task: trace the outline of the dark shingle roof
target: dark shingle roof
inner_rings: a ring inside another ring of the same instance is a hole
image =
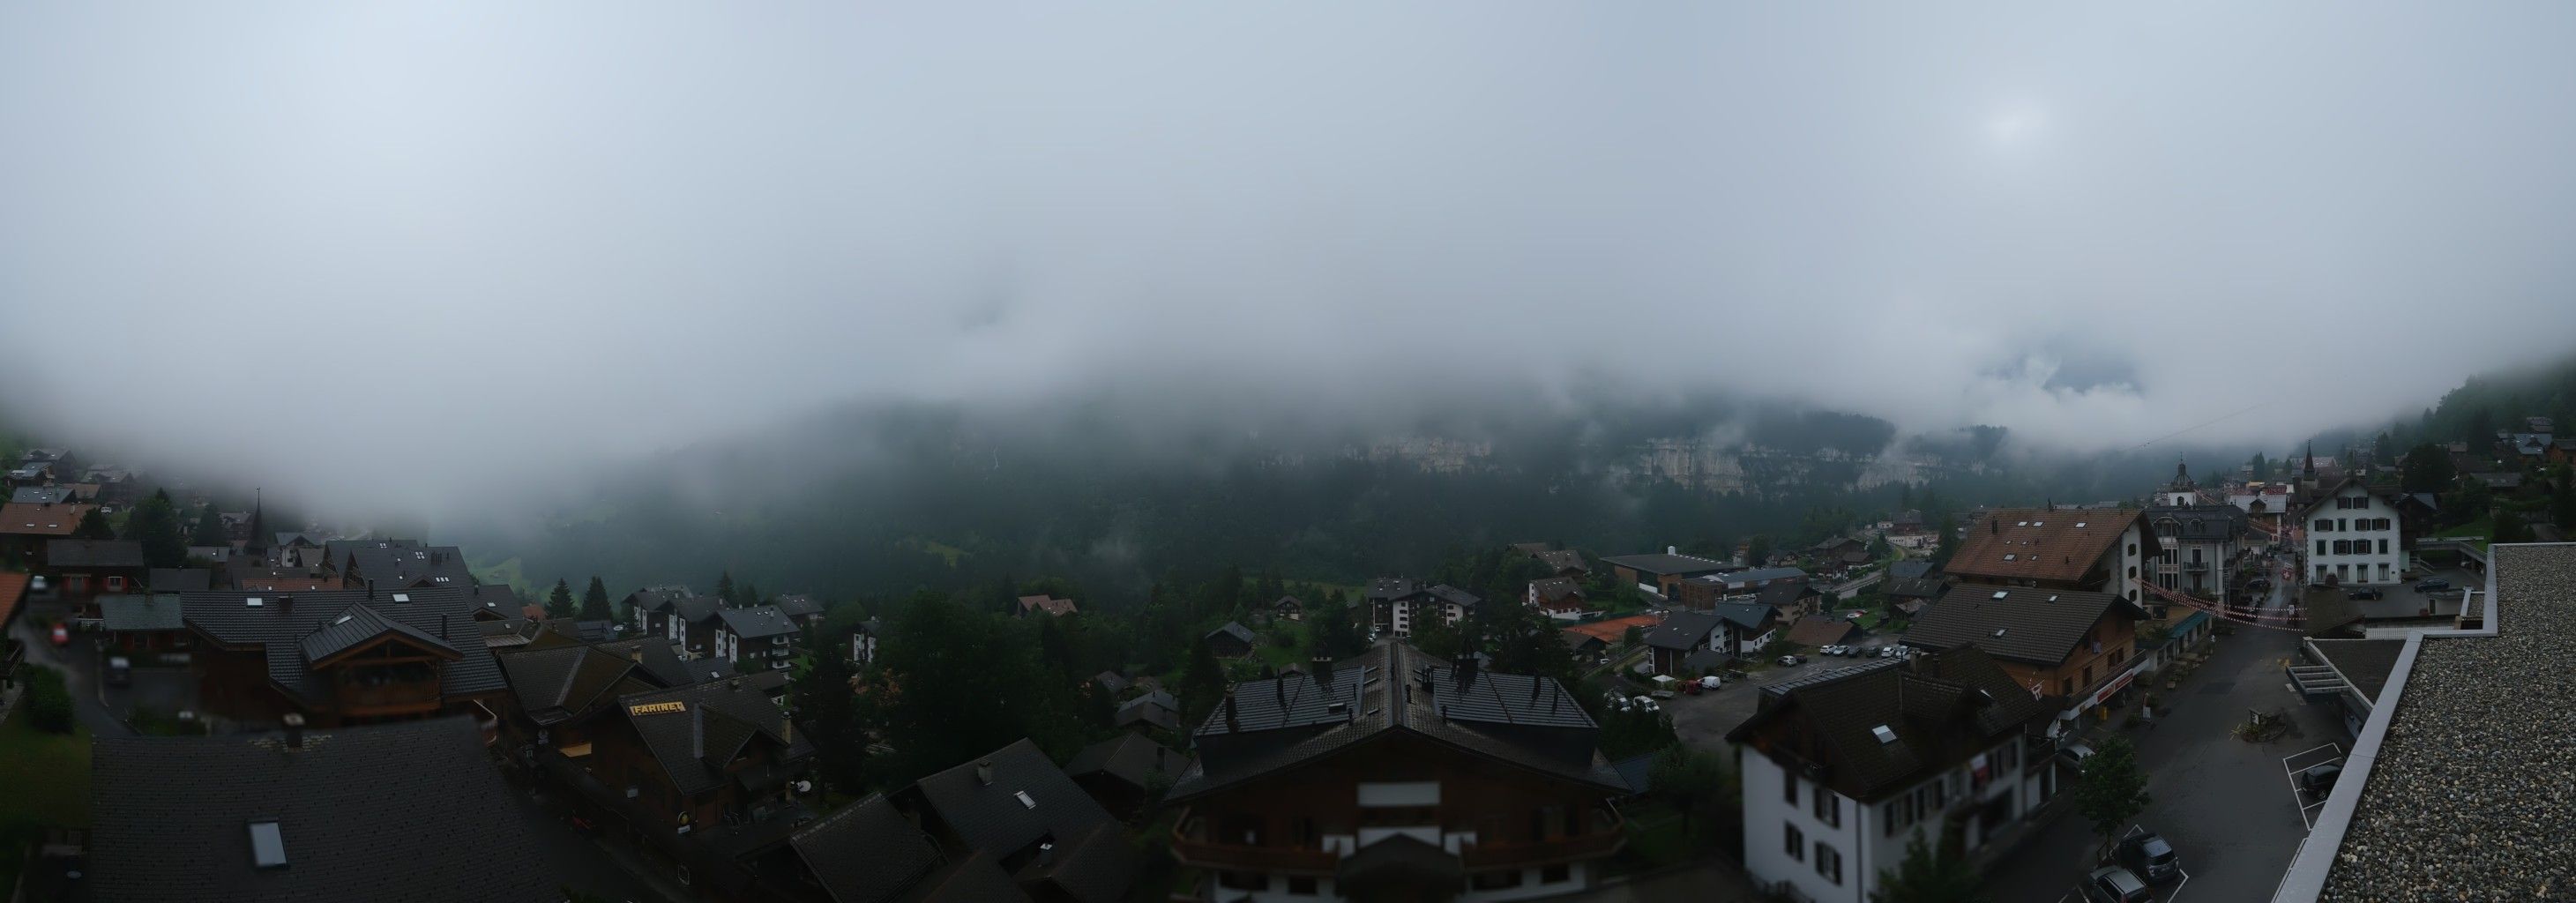
[[[977,852],[935,872],[916,887],[913,893],[905,898],[905,903],[1022,903],[1031,899],[1009,875],[1001,870],[992,857]]]
[[[1724,603],[1713,606],[1708,613],[1725,621],[1733,623],[1747,631],[1759,630],[1776,620],[1777,612],[1773,606],[1762,604],[1734,603]]]
[[[1930,562],[1919,560],[1906,560],[1891,564],[1886,572],[1890,579],[1917,579],[1930,576],[1934,569]]]
[[[1481,604],[1480,598],[1462,589],[1445,584],[1438,584],[1426,588],[1424,591],[1438,600],[1471,609]]]
[[[1948,591],[1947,584],[1937,579],[1921,578],[1899,578],[1890,581],[1882,593],[1888,597],[1928,600],[1936,600]]]
[[[1135,733],[1127,733],[1116,738],[1091,745],[1078,752],[1067,764],[1065,771],[1076,778],[1095,773],[1107,774],[1138,788],[1149,787],[1151,775],[1157,772],[1176,778],[1187,770],[1189,757]]]
[[[69,503],[76,500],[74,492],[69,487],[57,486],[21,486],[12,490],[8,503],[13,504],[48,505]]]
[[[1115,822],[1114,818],[1058,768],[1031,740],[1023,739],[976,759],[921,778],[910,790],[965,847],[1006,858],[1047,838],[1062,843],[1075,839],[1093,826]],[[990,783],[978,777],[983,763],[990,763]]]
[[[98,597],[96,601],[100,611],[104,629],[111,632],[179,630],[184,626],[179,598],[173,594],[155,595],[118,595]]]
[[[145,562],[139,543],[126,541],[57,539],[48,541],[45,548],[47,564],[52,567],[107,567],[142,568]]]
[[[1839,644],[1851,640],[1860,630],[1858,625],[1844,619],[1818,616],[1802,617],[1793,624],[1783,638],[1796,645],[1815,646]]]
[[[1888,660],[1816,676],[1766,690],[1754,715],[1728,734],[1729,741],[1743,743],[1763,733],[1762,728],[1776,719],[1796,718],[1807,726],[1786,743],[1770,744],[1763,754],[1811,763],[1820,769],[1821,780],[1841,793],[1867,803],[1884,794],[1910,786],[1962,763],[2046,715],[2044,706],[1977,648],[1969,646],[1919,656],[1909,661]],[[1886,727],[1895,739],[1882,741],[1875,729]]]
[[[351,606],[299,641],[299,648],[308,663],[317,663],[389,634],[434,652],[444,653],[441,657],[461,657],[462,653],[442,639],[380,614],[365,603]]]
[[[1645,642],[1650,647],[1669,650],[1684,651],[1700,647],[1724,619],[1712,612],[1684,611],[1669,614],[1662,623],[1646,633]]]
[[[1550,603],[1581,594],[1581,587],[1574,579],[1565,577],[1553,577],[1532,581],[1529,586],[1534,595],[1543,603]]]
[[[746,678],[696,684],[684,687],[619,696],[616,702],[626,710],[628,720],[678,792],[690,795],[720,786],[729,776],[726,769],[750,742],[761,737],[783,748],[781,759],[793,760],[809,756],[813,749],[759,684]],[[637,706],[681,702],[682,709],[637,714]]]
[[[2246,511],[2231,504],[2214,505],[2158,506],[2144,509],[2147,522],[2152,525],[2162,541],[2216,542],[2234,538],[2246,532],[2249,517]]]
[[[686,586],[663,586],[640,589],[631,593],[623,600],[627,605],[651,612],[659,612],[670,608],[680,599],[696,596],[695,592]]]
[[[554,873],[536,856],[537,846],[519,817],[518,804],[490,762],[472,720],[451,718],[380,726],[308,731],[301,750],[288,752],[278,734],[177,738],[97,738],[93,747],[93,827],[88,858],[97,899],[124,901],[518,901],[550,903],[560,898]],[[278,825],[288,865],[268,870],[253,867],[248,824],[273,819]]]
[[[302,648],[304,638],[322,629],[355,605],[368,605],[379,617],[404,624],[420,635],[439,639],[462,656],[441,666],[442,693],[453,697],[506,690],[506,683],[496,662],[478,640],[481,634],[474,621],[475,604],[470,590],[450,587],[379,591],[372,595],[366,590],[329,590],[304,592],[218,591],[180,594],[186,623],[228,646],[263,646],[271,679],[289,693],[312,699],[319,690],[310,685],[311,672]],[[246,604],[252,597],[263,601],[258,607]]]
[[[331,540],[324,544],[325,561],[354,580],[375,580],[380,590],[399,587],[471,587],[475,582],[459,548],[454,546],[430,546],[416,540]]]
[[[776,597],[773,601],[774,606],[784,615],[791,618],[812,616],[824,613],[824,607],[820,601],[809,595],[801,594],[789,594]]]
[[[799,629],[777,606],[762,606],[753,608],[723,609],[718,614],[729,631],[744,639],[764,639],[795,634]]]
[[[558,646],[502,652],[497,656],[522,710],[540,726],[575,720],[605,708],[618,695],[645,692],[657,687],[687,686],[693,682],[685,672],[676,674],[648,669],[641,659],[651,661],[651,650],[658,647],[664,656],[677,663],[667,644],[655,638],[602,644]]]
[[[1655,575],[1686,576],[1711,573],[1731,567],[1727,563],[1693,556],[1658,553],[1607,557],[1600,560],[1606,564]]]
[[[211,589],[213,572],[209,569],[195,568],[153,568],[148,571],[146,584],[152,591],[164,593],[189,592],[201,592]]]
[[[1169,694],[1160,690],[1154,690],[1118,705],[1112,724],[1122,727],[1141,721],[1166,729],[1179,729],[1179,705],[1176,699]]]
[[[1797,606],[1804,599],[1822,594],[1810,582],[1791,580],[1765,585],[1756,595],[1754,604],[1773,608]]]
[[[1205,638],[1211,640],[1221,635],[1230,636],[1248,645],[1256,643],[1258,638],[1251,630],[1238,622],[1230,621],[1205,634]]]
[[[1117,903],[1134,883],[1139,859],[1128,847],[1122,827],[1114,822],[1102,822],[1059,844],[1051,861],[1030,863],[1021,870],[1019,877],[1023,882],[1050,885],[1063,897],[1082,903]]]
[[[2138,511],[2019,509],[1997,509],[1986,514],[1981,522],[1970,528],[1945,567],[1948,572],[1973,580],[2042,580],[2070,582],[2082,579],[2102,556],[2116,545],[2125,530],[2140,519]],[[2147,531],[2141,554],[2153,556],[2158,550],[2151,531]]]
[[[1588,570],[1588,566],[1580,552],[1575,550],[1556,550],[1538,554],[1538,559],[1553,570]]]
[[[2094,625],[2107,616],[2145,617],[2145,613],[2116,595],[2087,591],[1966,584],[1952,590],[1915,620],[1903,636],[1906,644],[1929,649],[1948,649],[1973,643],[1996,657],[2035,664],[2055,665],[2065,660]]]
[[[939,851],[930,839],[881,795],[874,795],[797,829],[788,843],[836,903],[890,903],[941,866]]]
[[[1232,713],[1221,704],[1193,734],[1201,759],[1175,783],[1170,799],[1187,799],[1310,762],[1379,737],[1402,733],[1469,754],[1584,785],[1624,791],[1625,785],[1596,753],[1597,727],[1563,688],[1547,678],[1481,672],[1462,684],[1453,665],[1397,642],[1381,645],[1315,675],[1250,681],[1234,685]]]

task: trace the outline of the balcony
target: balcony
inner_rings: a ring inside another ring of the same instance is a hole
[[[1339,862],[1339,856],[1331,851],[1281,846],[1232,844],[1211,839],[1206,819],[1185,809],[1174,828],[1171,847],[1175,859],[1183,865],[1202,868],[1270,873],[1306,873],[1320,875],[1332,875]]]
[[[1624,817],[1615,807],[1604,805],[1595,808],[1587,834],[1553,838],[1549,840],[1517,843],[1485,843],[1468,845],[1461,852],[1462,863],[1469,871],[1510,867],[1531,867],[1611,855],[1623,847],[1626,835]]]

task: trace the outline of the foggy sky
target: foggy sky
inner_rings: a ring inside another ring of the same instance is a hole
[[[619,4],[68,4],[0,9],[0,376],[15,403],[60,432],[375,502],[419,505],[506,470],[548,472],[766,426],[851,397],[1033,404],[1107,390],[1194,405],[1397,411],[1483,392],[1552,399],[1589,380],[1661,391],[1714,387],[1888,417],[1911,431],[1987,422],[2075,449],[2126,447],[2263,402],[2192,436],[2268,443],[2420,409],[2467,374],[2571,350],[2576,144],[2576,5],[2196,4],[2118,11],[2045,5],[1595,4],[1507,5]]]

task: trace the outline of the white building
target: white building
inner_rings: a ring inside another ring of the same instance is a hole
[[[2247,532],[2248,515],[2244,510],[2231,505],[2197,504],[2171,507],[2149,507],[2144,516],[2160,540],[2161,555],[2149,560],[2146,573],[2159,588],[2221,603],[2228,601],[2228,577],[2243,548],[2241,539]]]
[[[1812,901],[1868,901],[1881,871],[1897,866],[1915,835],[1937,845],[1942,826],[1955,818],[1960,825],[1962,849],[1973,853],[2023,818],[2057,789],[2045,745],[2032,732],[2049,721],[2049,712],[1980,651],[1969,647],[1902,659],[1874,662],[1765,688],[1757,713],[1728,735],[1739,747],[1746,866],[1758,884]]]
[[[2401,514],[2391,495],[2378,492],[2351,477],[2319,488],[2300,509],[2296,524],[2304,530],[2306,560],[2302,570],[2311,582],[2323,583],[2330,579],[2340,585],[2379,585],[2400,583],[2406,556]]]

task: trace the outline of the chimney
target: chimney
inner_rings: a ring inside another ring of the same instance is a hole
[[[1036,863],[1041,866],[1051,864],[1055,847],[1054,842],[1045,842],[1040,845],[1036,859]]]
[[[1286,688],[1289,681],[1285,679],[1272,679],[1278,704],[1284,712],[1287,704],[1287,693]]]
[[[1678,555],[1678,546],[1668,545],[1666,554],[1671,555]]]
[[[1332,671],[1333,663],[1332,659],[1326,656],[1317,656],[1312,659],[1314,676],[1320,688],[1329,691],[1332,686]]]
[[[376,599],[376,581],[372,578],[368,578],[365,582],[366,596],[366,600],[371,602]]]
[[[2000,531],[2000,524],[1998,519],[1994,515],[1989,515],[1988,520],[1990,527],[1990,534],[1995,535],[1999,535]]]
[[[1236,700],[1231,689],[1229,689],[1222,703],[1224,720],[1229,731],[1239,730],[1239,725]]]
[[[1463,690],[1471,686],[1476,676],[1476,658],[1473,652],[1463,655],[1453,667],[1453,673],[1459,688]]]
[[[279,596],[278,601],[281,611],[291,612],[294,598],[291,594]]]
[[[979,786],[990,786],[993,781],[993,762],[987,759],[978,762],[976,766],[976,778]]]
[[[303,729],[306,721],[301,714],[289,712],[282,717],[284,727],[286,748],[290,750],[301,750],[303,746]]]
[[[1537,677],[1532,677],[1531,682],[1531,701],[1535,702],[1541,695],[1543,686],[1542,679]]]

